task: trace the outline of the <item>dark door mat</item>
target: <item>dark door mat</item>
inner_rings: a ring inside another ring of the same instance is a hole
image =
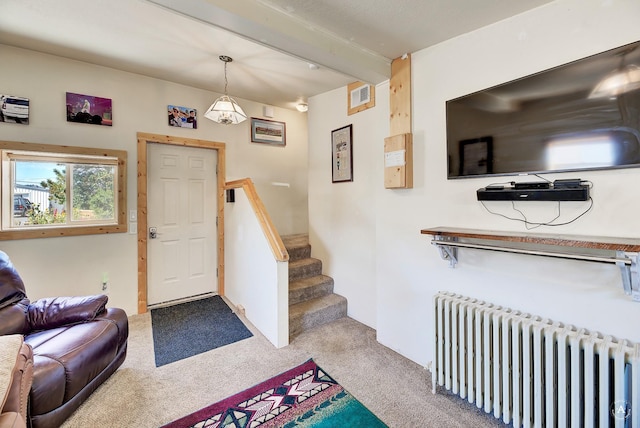
[[[164,365],[226,345],[251,337],[253,335],[219,295],[212,297],[151,310],[152,330],[153,334],[156,368]]]

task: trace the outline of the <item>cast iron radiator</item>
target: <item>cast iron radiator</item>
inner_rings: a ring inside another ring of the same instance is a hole
[[[516,311],[451,293],[440,292],[434,297],[435,315],[435,356],[432,371],[434,394],[438,385],[456,394],[515,427],[610,427],[640,428],[640,345]]]

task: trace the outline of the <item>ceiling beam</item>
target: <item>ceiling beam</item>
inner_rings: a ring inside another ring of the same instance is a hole
[[[391,75],[391,60],[338,37],[322,29],[254,0],[146,0],[174,12],[223,29],[254,42],[319,66],[324,67],[371,84],[377,84],[389,79]]]

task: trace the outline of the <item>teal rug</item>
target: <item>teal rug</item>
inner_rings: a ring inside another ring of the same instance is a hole
[[[301,365],[250,388],[168,424],[162,428],[182,428],[186,427],[213,428],[281,427],[285,428],[304,427],[327,428],[346,427],[355,428],[360,427],[365,428],[388,427],[384,423],[310,359]]]

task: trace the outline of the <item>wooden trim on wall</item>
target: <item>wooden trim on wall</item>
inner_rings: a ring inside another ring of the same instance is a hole
[[[138,244],[138,313],[147,313],[147,294],[148,288],[147,277],[147,231],[148,227],[147,216],[147,143],[166,144],[217,150],[217,216],[218,220],[217,233],[217,243],[218,294],[224,297],[224,213],[226,170],[225,165],[225,144],[211,141],[146,133],[137,133],[137,178]]]
[[[408,133],[412,133],[412,115],[411,82],[411,54],[393,60],[391,66],[390,91],[390,136]]]
[[[276,261],[284,262],[289,260],[289,255],[279,234],[257,192],[253,181],[249,178],[245,178],[225,183],[225,188],[230,189],[243,188],[265,235],[266,236]]]

